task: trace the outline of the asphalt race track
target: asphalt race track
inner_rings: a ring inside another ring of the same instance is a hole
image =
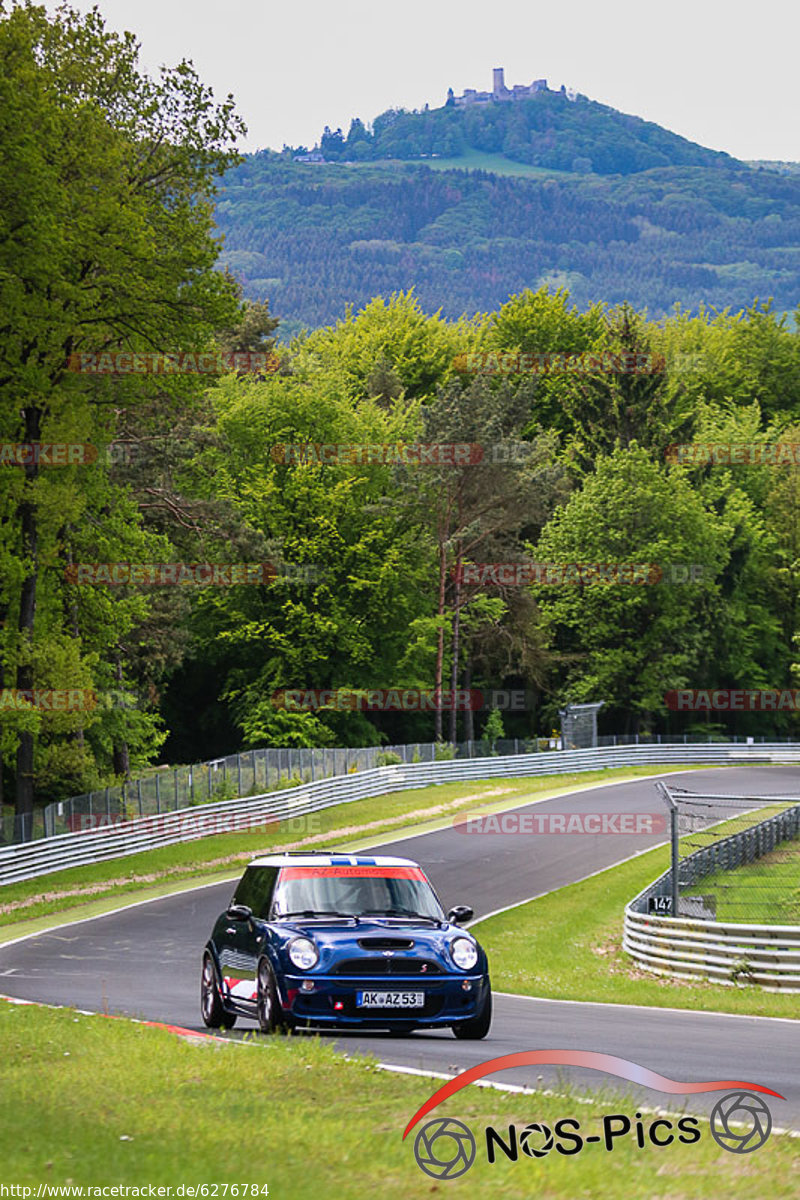
[[[775,1126],[800,1130],[800,1025],[780,1020],[495,995],[494,1026],[484,1042],[457,1042],[449,1031],[398,1036],[324,1033],[348,1053],[371,1053],[383,1062],[449,1074],[497,1056],[531,1049],[582,1049],[616,1055],[678,1080],[738,1079],[762,1084],[786,1095],[786,1102],[768,1098]],[[227,883],[186,892],[71,925],[0,948],[0,993],[16,997],[156,1020],[201,1030],[198,996],[200,954],[215,919],[229,901],[233,884]],[[446,907],[468,902],[479,916],[576,880],[666,839],[664,835],[468,835],[449,829],[384,844],[380,851],[408,856],[422,863]],[[630,1086],[593,1071],[542,1067],[505,1071],[496,1077],[501,1082],[562,1089],[567,1082],[580,1092],[612,1086],[643,1105],[708,1113],[719,1094],[682,1098]],[[800,795],[800,768],[768,766],[704,770],[671,776],[676,785],[716,793]],[[664,812],[651,778],[607,786],[537,804],[536,812]],[[254,1027],[240,1020],[236,1029]]]

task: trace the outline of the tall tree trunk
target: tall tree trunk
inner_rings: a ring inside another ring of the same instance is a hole
[[[437,650],[435,669],[434,692],[436,701],[435,714],[435,742],[442,741],[442,695],[444,648],[444,629],[441,625],[438,631]],[[442,521],[439,528],[439,588],[437,612],[440,618],[444,616],[445,610],[447,555],[446,530]]]
[[[113,746],[113,769],[115,776],[121,775],[125,781],[130,781],[130,768],[129,747],[126,740],[115,742]],[[121,656],[118,649],[115,655],[115,678],[119,686],[119,691],[122,692],[123,674]]]
[[[452,641],[452,654],[451,687],[452,706],[450,714],[450,742],[455,744],[457,740],[457,733],[458,711],[455,700],[458,684],[460,636],[460,608],[461,586],[460,574],[462,561],[462,546],[460,541],[457,547],[454,587],[454,615]]]
[[[0,844],[5,844],[4,815],[4,799],[3,762],[2,749],[0,746]],[[0,696],[4,689],[5,672],[2,657],[0,657]],[[3,619],[0,625],[4,625],[5,621],[5,613]]]
[[[470,741],[474,741],[475,734],[474,729],[474,712],[470,704],[465,711],[464,726],[465,740]],[[471,691],[472,673],[472,667],[471,663],[468,659],[465,665],[463,679],[465,692],[469,695]]]
[[[77,643],[80,638],[80,627],[78,617],[78,607],[74,599],[67,609],[67,618],[71,625],[73,637]],[[84,730],[82,724],[72,736],[78,745],[83,749],[84,743]],[[72,567],[73,563],[72,547],[68,545],[66,553],[66,563],[67,567]],[[66,539],[66,530],[63,529],[59,531],[59,541],[63,544]]]
[[[22,584],[18,628],[20,636],[20,656],[17,669],[16,686],[20,691],[31,691],[35,685],[32,658],[37,593],[38,551],[38,535],[36,501],[32,492],[39,470],[35,455],[31,455],[32,461],[25,464],[26,486],[24,497],[18,508],[18,518],[20,522],[22,556],[30,562],[29,572]],[[21,731],[17,750],[15,824],[16,841],[26,841],[31,839],[33,831],[34,770],[34,755],[35,741],[33,733]],[[24,439],[27,444],[40,442],[42,410],[32,405],[23,410],[25,428]]]

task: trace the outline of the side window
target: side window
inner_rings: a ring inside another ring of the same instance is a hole
[[[249,906],[255,916],[263,919],[267,918],[278,873],[278,867],[248,867],[241,881],[237,886],[233,903]]]
[[[253,902],[254,896],[254,880],[255,868],[248,867],[245,872],[242,878],[237,885],[231,904],[244,905],[255,911]]]
[[[250,905],[255,916],[264,919],[268,918],[273,894],[278,874],[278,868],[265,866],[253,868],[253,899]]]

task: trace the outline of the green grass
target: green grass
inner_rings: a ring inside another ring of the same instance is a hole
[[[784,925],[800,924],[800,839],[792,839],[750,864],[728,871],[721,871],[703,878],[695,888],[682,894],[715,894],[717,903],[716,916],[718,921]]]
[[[468,150],[462,155],[455,157],[445,157],[405,160],[375,160],[362,163],[346,164],[361,169],[372,167],[424,166],[439,170],[484,170],[498,175],[540,179],[551,178],[566,181],[578,180],[585,177],[581,174],[516,162],[500,154],[475,150]]]
[[[707,1117],[700,1117],[698,1143],[638,1149],[634,1135],[618,1138],[610,1154],[598,1143],[569,1158],[552,1151],[546,1158],[486,1163],[482,1131],[489,1123],[508,1136],[508,1125],[576,1117],[584,1135],[602,1134],[602,1114],[636,1112],[632,1099],[607,1091],[585,1104],[570,1096],[518,1095],[471,1087],[445,1103],[436,1112],[464,1121],[479,1141],[475,1164],[461,1179],[439,1183],[420,1172],[413,1155],[414,1130],[404,1143],[401,1131],[441,1081],[384,1072],[361,1060],[350,1062],[324,1041],[305,1037],[254,1039],[252,1043],[188,1043],[160,1029],[57,1010],[0,1004],[0,1160],[4,1185],[72,1184],[85,1186],[267,1185],[272,1200],[289,1200],[319,1193],[344,1200],[372,1195],[399,1200],[436,1193],[474,1198],[536,1195],[555,1200],[602,1197],[606,1200],[691,1200],[723,1196],[730,1200],[795,1196],[800,1162],[799,1141],[774,1134],[763,1148],[745,1158],[722,1150],[711,1140]],[[669,1098],[652,1092],[653,1108],[669,1102]],[[780,1124],[780,1100],[770,1102],[776,1124]],[[707,1114],[718,1097],[708,1097]]]
[[[631,767],[530,778],[461,782],[411,790],[335,806],[262,832],[220,834],[91,865],[72,868],[27,881],[0,886],[0,929],[59,913],[75,916],[96,914],[99,901],[107,909],[116,898],[146,898],[206,882],[239,876],[241,864],[257,853],[299,844],[305,836],[319,838],[308,847],[321,850],[328,846],[355,848],[402,835],[409,830],[447,825],[457,811],[492,802],[498,807],[508,807],[523,800],[561,794],[593,783],[651,776],[659,771],[652,767]],[[7,938],[16,933],[8,928]]]
[[[493,989],[547,998],[678,1008],[791,1018],[800,1018],[800,996],[773,994],[745,985],[735,987],[656,976],[639,968],[621,948],[624,907],[630,900],[669,867],[669,848],[661,846],[582,882],[572,884],[471,926],[489,955]],[[751,815],[753,823],[763,818],[763,812]],[[724,823],[717,832],[720,837],[725,833]],[[739,816],[736,828],[743,827]]]

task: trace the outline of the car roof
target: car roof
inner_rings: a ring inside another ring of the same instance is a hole
[[[274,866],[284,867],[289,866],[376,866],[395,867],[399,866],[418,867],[418,863],[410,859],[392,856],[335,853],[323,854],[282,854],[276,853],[257,857],[249,863],[249,867]]]

